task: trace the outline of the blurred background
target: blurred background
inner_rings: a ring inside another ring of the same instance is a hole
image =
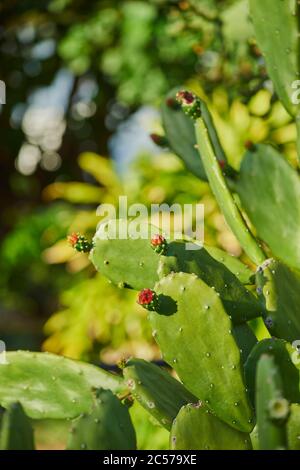
[[[83,0],[1,0],[0,5],[0,42],[1,58],[0,79],[6,83],[6,104],[0,107],[0,158],[1,172],[0,201],[0,337],[10,349],[46,350],[71,357],[110,365],[132,354],[152,361],[160,358],[142,309],[136,304],[135,293],[118,289],[94,271],[85,254],[75,254],[66,241],[66,235],[74,230],[93,236],[97,222],[96,209],[103,202],[117,203],[119,194],[128,195],[129,201],[146,203],[201,202],[205,204],[205,239],[208,244],[219,246],[247,261],[237,242],[226,226],[206,183],[202,183],[186,170],[176,156],[157,147],[148,136],[152,132],[161,133],[160,105],[168,91],[175,86],[186,85],[206,98],[231,164],[238,169],[246,140],[275,142],[293,163],[295,159],[295,128],[274,94],[261,54],[255,43],[246,0],[91,0],[87,2]],[[164,431],[158,430],[156,448],[164,445]],[[146,426],[154,426],[139,415],[136,419]],[[147,428],[141,438],[147,440]]]

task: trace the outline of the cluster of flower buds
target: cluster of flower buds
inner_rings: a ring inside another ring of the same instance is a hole
[[[181,91],[180,91],[176,94],[176,98],[178,102],[181,106],[183,111],[189,116],[193,119],[195,120],[201,117],[201,102],[199,98],[194,94],[188,91],[184,90]]]
[[[151,242],[151,246],[157,254],[166,254],[167,250],[167,242],[163,235],[159,234],[156,234],[152,237]]]
[[[67,239],[69,243],[76,251],[81,252],[87,253],[90,252],[93,247],[93,246],[92,242],[89,242],[86,237],[78,233],[73,232],[75,233],[73,233],[67,237]]]

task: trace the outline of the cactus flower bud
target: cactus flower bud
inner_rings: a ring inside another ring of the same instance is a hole
[[[154,250],[156,252],[160,254],[165,254],[167,250],[167,242],[165,238],[160,234],[156,234],[152,237],[151,242],[151,246]]]
[[[74,232],[75,233],[73,233],[67,237],[67,239],[69,243],[76,251],[85,253],[90,252],[93,246],[93,244],[86,239],[87,238],[82,235]]]
[[[178,102],[181,106],[184,112],[189,116],[194,119],[201,117],[201,103],[198,97],[194,94],[188,91],[184,90],[181,90],[183,91],[179,91],[176,95],[176,98]]]
[[[247,140],[244,144],[245,148],[250,151],[254,151],[255,149],[255,145],[251,140]]]
[[[168,146],[168,141],[166,137],[155,133],[151,133],[153,134],[150,134],[150,137],[153,142],[160,147],[162,147],[164,148]]]
[[[156,310],[158,299],[156,294],[153,290],[146,288],[139,292],[138,297],[137,303],[142,306],[148,310]]]

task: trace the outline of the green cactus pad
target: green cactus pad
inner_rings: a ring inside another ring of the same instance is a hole
[[[166,277],[156,284],[155,288],[160,300],[160,307],[158,313],[150,312],[149,317],[154,336],[163,354],[164,359],[175,369],[183,383],[194,395],[206,403],[209,408],[220,418],[236,429],[246,432],[250,432],[252,428],[252,412],[249,405],[243,379],[240,352],[233,335],[233,325],[222,304],[219,297],[215,291],[194,275],[183,273],[175,273]]]
[[[227,269],[229,269],[237,278],[242,284],[248,285],[253,284],[254,275],[250,268],[240,261],[239,259],[232,255],[217,247],[213,247],[205,245],[206,251],[217,261],[225,265]]]
[[[211,248],[212,256],[205,248],[194,250],[186,250],[186,244],[193,242],[185,240],[177,240],[168,242],[165,255],[156,253],[152,248],[150,242],[151,236],[160,232],[158,228],[146,223],[140,224],[140,229],[149,234],[149,239],[115,239],[105,238],[111,227],[120,225],[126,234],[131,232],[127,220],[111,220],[102,227],[101,232],[97,232],[93,241],[94,246],[90,256],[96,268],[113,282],[121,287],[130,287],[137,290],[148,288],[153,288],[158,279],[172,272],[181,272],[194,273],[219,292],[228,312],[237,324],[253,318],[260,316],[264,313],[261,305],[253,295],[223,263],[216,260],[214,256],[228,261],[231,257],[220,250],[217,252]],[[238,262],[230,265],[233,270],[239,269],[242,263]],[[238,273],[242,272],[245,277],[245,270],[241,269]]]
[[[44,419],[48,418],[59,419],[73,418],[90,410],[92,406],[93,400],[91,389],[95,387],[111,388],[115,392],[124,390],[124,385],[122,379],[97,367],[48,353],[34,353],[22,351],[6,353],[8,364],[2,364],[0,368],[0,404],[5,408],[15,402],[20,402],[29,418]]]
[[[9,405],[2,418],[0,432],[0,450],[35,450],[33,430],[29,419],[24,412],[22,405],[17,402]]]
[[[288,446],[289,450],[300,450],[300,405],[298,404],[292,404],[290,407],[290,416],[287,424],[287,428]]]
[[[235,325],[233,329],[233,334],[236,342],[240,350],[241,359],[244,365],[249,356],[251,352],[257,343],[257,339],[251,328],[249,327],[247,323],[243,323],[245,324]]]
[[[280,99],[287,110],[291,115],[296,116],[299,112],[299,107],[292,103],[292,94],[293,92],[292,83],[298,79],[300,70],[299,65],[300,44],[299,37],[300,30],[298,18],[299,12],[299,6],[297,0],[282,0],[278,1],[270,0],[250,0],[250,10],[255,30],[256,38],[265,58],[269,74],[274,84],[275,89]]]
[[[160,258],[158,273],[160,278],[164,277],[172,272],[183,272],[197,275],[201,279],[209,286],[216,290],[219,294],[227,313],[231,316],[234,323],[242,323],[253,318],[260,316],[265,312],[262,306],[250,291],[245,288],[244,286],[226,266],[212,257],[205,248],[194,250],[186,250],[185,241],[169,242],[167,255]]]
[[[257,366],[260,358],[263,354],[267,354],[273,357],[277,367],[280,371],[283,378],[284,378],[283,385],[284,396],[291,402],[297,402],[300,400],[299,383],[299,372],[292,362],[290,356],[289,344],[285,340],[274,338],[269,338],[263,340],[256,344],[256,345],[251,352],[245,364],[245,376],[247,387],[249,392],[249,396],[253,404],[255,400],[255,385]]]
[[[270,259],[259,267],[256,275],[258,288],[261,290],[264,300],[267,313],[265,319],[265,323],[269,330],[271,335],[279,337],[291,342],[300,338],[300,276],[297,272],[293,271],[283,264],[277,261]]]
[[[89,414],[85,414],[79,417],[74,423],[70,431],[67,448],[69,450],[136,450],[136,436],[127,407],[116,398],[110,390],[97,390],[92,410]]]
[[[173,421],[182,406],[188,403],[194,403],[198,401],[179,381],[175,379],[167,372],[163,369],[155,365],[140,359],[130,359],[126,365],[123,372],[126,383],[134,398],[158,421],[167,429],[170,430]]]
[[[137,290],[145,288],[152,288],[158,279],[157,269],[160,255],[153,250],[150,243],[151,236],[160,233],[158,229],[146,223],[140,223],[139,230],[145,230],[148,235],[148,239],[138,238],[139,239],[129,238],[133,235],[130,230],[131,225],[128,225],[128,221],[124,219],[111,220],[102,225],[95,235],[93,241],[94,247],[91,252],[90,258],[97,270],[108,278],[115,284],[121,287],[128,287]],[[116,238],[110,238],[109,233],[111,233],[117,225]],[[123,230],[124,232],[123,239],[119,238]]]
[[[200,402],[196,405],[189,404],[182,407],[174,422],[170,435],[170,448],[173,450],[247,450],[251,449],[251,442],[248,434],[238,431],[220,420],[216,417]]]
[[[203,118],[198,118],[195,124],[195,130],[198,147],[199,155],[202,159],[203,164],[213,193],[223,214],[228,225],[251,260],[256,264],[262,263],[265,259],[265,254],[250,231],[225,180],[223,173],[218,163],[217,155],[212,143],[207,126]]]
[[[263,353],[258,362],[256,376],[256,403],[257,423],[259,446],[260,450],[272,450],[287,449],[286,423],[288,418],[288,403],[283,394],[282,378],[273,357]]]
[[[254,151],[246,153],[241,166],[240,177],[236,188],[243,206],[256,229],[259,237],[267,243],[275,256],[290,266],[300,269],[300,180],[297,173],[282,156],[272,146],[262,145],[256,145]]]
[[[195,147],[196,142],[192,120],[182,111],[181,107],[177,103],[173,107],[164,102],[162,105],[161,109],[163,125],[170,148],[173,152],[181,158],[187,168],[196,176],[203,180],[207,180],[205,172],[201,161],[199,158],[198,153]],[[179,89],[177,87],[167,95],[166,101],[170,100],[174,100]]]
[[[171,150],[181,158],[187,168],[196,176],[203,180],[207,181],[206,173],[196,147],[196,141],[193,123],[191,119],[184,113],[180,106],[168,106],[168,100],[175,100],[176,94],[180,89],[176,88],[171,90],[161,108],[163,124],[167,139]],[[226,164],[227,160],[216,131],[212,117],[208,108],[205,102],[198,98],[201,110],[201,114],[207,126],[209,134],[217,156],[218,160]]]

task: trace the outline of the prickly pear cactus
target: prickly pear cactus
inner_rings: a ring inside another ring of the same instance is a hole
[[[182,406],[188,403],[194,403],[198,401],[196,397],[191,394],[179,381],[175,379],[167,372],[159,367],[140,359],[130,359],[127,363],[123,371],[124,376],[128,388],[131,392],[132,396],[159,422],[167,429],[170,430],[172,423]]]
[[[299,65],[299,59],[300,47],[299,34],[300,30],[298,18],[299,18],[299,2],[296,0],[281,0],[277,1],[271,0],[249,0],[251,16],[254,25],[257,42],[263,53],[267,64],[269,74],[274,84],[275,89],[282,103],[291,115],[297,116],[300,108],[293,104],[292,95],[293,91],[292,84],[298,78],[300,70]]]
[[[164,358],[177,372],[184,385],[212,411],[221,419],[236,429],[249,433],[253,427],[253,418],[244,384],[240,352],[233,335],[233,325],[223,306],[217,293],[194,275],[182,273],[168,275],[157,283],[155,288],[160,304],[158,312],[150,312],[149,317],[154,336],[161,349]]]
[[[189,404],[182,407],[173,424],[170,435],[170,448],[176,450],[247,450],[252,449],[249,434],[238,431],[220,420],[210,411],[206,408],[201,401],[196,404]]]
[[[284,396],[291,402],[300,402],[299,381],[299,373],[292,361],[290,355],[290,345],[285,340],[274,338],[269,338],[261,341],[253,348],[246,361],[245,366],[245,377],[250,399],[254,405],[255,399],[255,385],[258,362],[260,358],[263,354],[267,354],[273,357],[276,365],[284,379],[283,382],[283,386]]]
[[[283,338],[291,342],[298,339],[300,335],[300,277],[298,272],[293,271],[283,264],[273,259],[269,259],[258,267],[256,276],[258,291],[260,292],[265,305],[266,316],[265,317],[265,323],[271,334],[278,337]]]
[[[99,389],[95,393],[95,397],[92,409],[90,413],[81,415],[74,423],[70,431],[69,438],[67,446],[68,450],[134,450],[136,447],[136,435],[129,415],[128,408],[124,405],[115,397],[111,391]]]
[[[259,237],[269,245],[274,255],[293,268],[300,269],[300,179],[297,173],[277,150],[270,146],[259,144],[244,155],[236,188],[242,203],[243,207],[257,231]]]
[[[44,419],[48,418],[59,419],[73,418],[83,413],[87,413],[91,409],[93,402],[92,388],[101,386],[108,389],[112,389],[115,393],[124,391],[124,385],[119,377],[102,370],[94,366],[47,353],[34,353],[23,351],[7,353],[7,364],[2,364],[0,368],[0,404],[5,408],[16,402],[20,402],[29,418]]]
[[[286,425],[290,411],[288,400],[284,397],[283,392],[282,378],[273,357],[264,353],[260,358],[258,363],[256,375],[256,406],[257,420],[258,438],[260,450],[283,450],[287,448],[287,436]]]
[[[26,415],[21,404],[17,402],[9,405],[7,409],[4,413],[1,421],[0,432],[0,450],[35,450],[33,430],[29,419]]]
[[[300,406],[297,402],[297,404],[292,404],[290,407],[290,414],[287,425],[287,430],[288,448],[291,450],[300,450]]]

